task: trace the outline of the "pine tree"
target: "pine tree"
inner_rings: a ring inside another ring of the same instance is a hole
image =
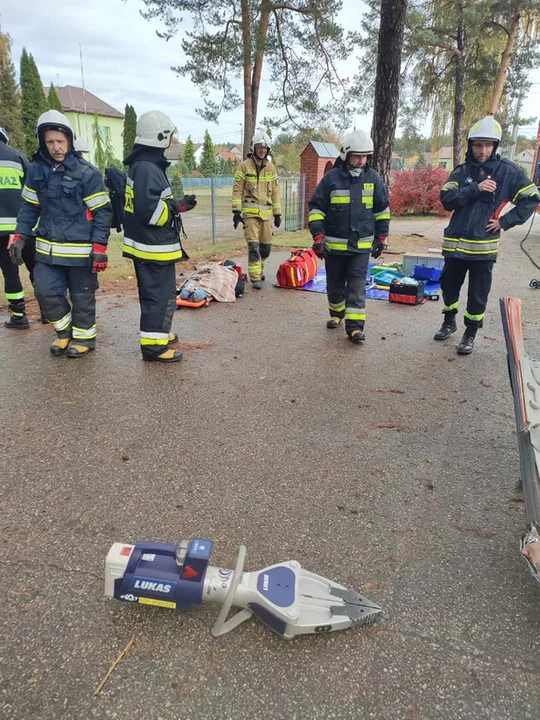
[[[215,169],[216,163],[214,146],[208,130],[206,129],[203,143],[202,158],[201,156],[200,171],[204,177],[209,177],[215,174]]]
[[[190,174],[196,167],[196,162],[194,154],[194,147],[191,135],[187,138],[184,150],[184,155],[183,160],[188,169]]]
[[[63,113],[64,111],[58,95],[53,83],[51,82],[49,90],[47,99],[48,101],[48,105],[49,109],[53,109]]]
[[[98,115],[96,114],[92,125],[94,148],[94,163],[97,168],[102,171],[108,167],[114,167],[121,168],[122,164],[118,159],[114,157],[114,150],[109,139],[104,139],[100,128]]]
[[[47,102],[39,72],[32,55],[27,53],[26,49],[23,47],[20,69],[21,99],[22,122],[26,154],[30,157],[37,151],[39,144],[35,133],[37,120],[41,114],[48,109]]]
[[[19,150],[24,152],[24,138],[22,130],[22,126],[20,102],[20,98],[16,83],[15,69],[11,57],[11,39],[8,34],[2,33],[0,28],[0,123],[5,129],[9,137],[9,144]]]
[[[130,153],[135,142],[136,134],[137,116],[134,108],[132,105],[126,104],[124,117],[123,138],[123,157],[126,158]]]

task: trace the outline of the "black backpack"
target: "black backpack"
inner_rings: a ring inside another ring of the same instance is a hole
[[[116,228],[117,232],[121,232],[123,228],[124,216],[125,193],[127,178],[126,173],[119,169],[114,167],[105,168],[105,184],[109,191],[109,195],[112,207],[113,213],[112,227]]]

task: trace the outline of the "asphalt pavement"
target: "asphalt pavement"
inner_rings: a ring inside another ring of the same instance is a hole
[[[439,720],[537,720],[540,715],[540,593],[519,553],[519,538],[525,527],[514,416],[498,302],[500,296],[522,297],[527,348],[540,356],[540,293],[527,285],[539,272],[518,248],[527,226],[505,235],[483,330],[472,357],[457,356],[458,333],[443,344],[431,340],[441,321],[441,301],[410,307],[368,300],[365,346],[351,345],[342,329],[328,331],[325,295],[273,288],[272,279],[286,252],[272,255],[263,292],[248,291],[238,303],[176,312],[174,324],[185,360],[170,366],[141,362],[138,346],[138,304],[134,290],[98,294],[98,350],[79,361],[49,356],[52,328],[34,323],[27,333],[0,328],[2,500],[2,670],[0,716],[11,719],[271,720]],[[254,619],[217,641],[209,633],[219,608],[201,605],[188,614],[120,603],[104,599],[104,561],[111,542],[178,541],[196,536],[214,540],[213,564],[231,568],[239,544],[247,545],[247,570],[294,558],[308,569],[355,588],[383,607],[383,614],[374,626],[285,641]],[[135,641],[97,697],[92,694],[134,633]],[[524,244],[540,264],[540,220]]]

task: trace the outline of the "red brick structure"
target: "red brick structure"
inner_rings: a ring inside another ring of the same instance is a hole
[[[318,184],[325,174],[332,169],[335,160],[338,156],[339,152],[335,145],[328,143],[311,141],[302,152],[300,158],[300,173],[305,175],[305,183],[304,226],[307,227],[309,214],[309,200]]]

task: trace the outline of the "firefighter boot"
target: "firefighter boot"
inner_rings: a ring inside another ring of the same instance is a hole
[[[349,340],[356,344],[359,344],[365,341],[365,335],[363,331],[359,330],[353,330],[347,333]]]
[[[10,315],[10,319],[4,322],[5,327],[11,329],[29,329],[30,325],[25,310],[25,301],[23,300],[19,302],[11,301],[8,306]]]
[[[168,344],[173,344],[178,342],[178,335],[175,333],[171,332],[169,333]]]
[[[342,319],[338,317],[332,317],[327,321],[326,326],[329,329],[334,329],[338,327],[341,323]]]
[[[70,342],[71,342],[71,338],[69,337],[67,338],[56,338],[50,346],[50,351],[52,355],[56,357],[64,354],[66,351]]]
[[[434,336],[434,339],[440,341],[448,339],[450,335],[457,331],[457,327],[456,323],[455,316],[446,316],[446,314],[441,326]]]
[[[260,290],[262,289],[262,285],[260,280],[256,280],[252,281],[252,289],[256,290]]]
[[[158,355],[143,355],[143,360],[148,361],[155,361],[165,363],[171,363],[180,361],[183,357],[182,353],[178,350],[174,350],[169,348],[162,353]]]
[[[70,358],[79,358],[89,353],[93,348],[83,345],[78,344],[73,342],[72,341],[66,352],[66,356]]]
[[[464,333],[460,342],[457,348],[457,353],[461,355],[470,355],[473,351],[476,332],[474,329],[467,328]]]

